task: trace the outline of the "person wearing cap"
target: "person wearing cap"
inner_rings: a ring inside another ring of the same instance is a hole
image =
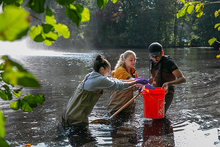
[[[186,82],[186,78],[184,76],[181,71],[176,64],[169,56],[165,55],[164,54],[163,48],[161,44],[157,42],[154,42],[148,47],[150,60],[150,64],[151,78],[149,79],[149,83],[153,85],[155,87],[160,87],[165,88],[166,95],[165,96],[165,114],[172,102],[174,95],[174,85],[176,84],[180,84]]]

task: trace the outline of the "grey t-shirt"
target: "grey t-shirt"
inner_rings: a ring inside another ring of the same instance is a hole
[[[97,72],[93,71],[91,74],[87,74],[85,77],[85,79],[88,75],[89,76],[85,82],[84,87],[85,90],[96,92],[99,90],[104,89],[114,91],[120,91],[124,89],[129,87],[129,84],[128,83],[124,83],[120,80],[113,78],[109,78],[104,76]]]

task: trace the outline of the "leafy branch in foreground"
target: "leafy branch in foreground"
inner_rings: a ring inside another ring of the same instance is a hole
[[[30,30],[29,34],[30,38],[36,42],[44,42],[48,46],[49,46],[60,37],[69,38],[70,34],[69,30],[67,26],[63,24],[56,24],[56,21],[52,11],[46,4],[46,0],[29,0],[27,4],[26,3],[26,8],[29,8],[38,14],[44,14],[45,21],[42,21],[42,24],[39,24],[30,28],[31,15],[20,6],[23,4],[24,0],[0,0],[0,6],[2,3],[3,12],[0,16],[0,40],[7,41],[12,41],[17,40],[22,38],[22,37],[27,35],[28,30]],[[80,22],[90,21],[90,14],[88,9],[83,6],[79,4],[73,4],[76,0],[55,0],[58,4],[65,7],[65,14],[72,22],[76,24],[78,29]],[[97,0],[97,4],[101,9],[107,4],[108,0]],[[115,4],[118,0],[110,0]]]
[[[30,112],[31,111],[39,105],[44,103],[45,100],[43,95],[42,94],[36,95],[34,96],[30,94],[26,95],[25,94],[23,98],[21,98],[21,92],[22,88],[16,88],[14,87],[15,85],[25,87],[40,87],[39,83],[34,76],[25,69],[19,64],[13,61],[7,56],[2,56],[1,60],[5,60],[4,61],[0,66],[0,95],[1,99],[7,101],[11,101],[13,98],[13,96],[19,98],[15,101],[10,103],[10,105],[11,109],[15,110],[19,110],[20,109],[26,112]],[[4,122],[5,122],[3,114],[0,109],[0,143],[1,147],[10,147],[4,139],[5,131],[4,126]]]
[[[185,2],[185,0],[180,0],[180,1],[185,4],[184,5],[182,9],[178,11],[177,16],[177,18],[183,17],[184,20],[187,13],[190,14],[191,14],[194,9],[195,14],[197,18],[201,18],[202,17],[204,13],[203,10],[205,5],[210,4],[220,4],[220,1],[213,2],[205,1],[206,2],[195,1]],[[209,38],[208,42],[210,46],[215,42],[220,43],[220,42],[216,40],[218,39],[214,37],[210,39]],[[220,23],[216,23],[218,24],[215,24],[214,28],[219,30],[217,31],[220,31]],[[214,12],[215,17],[218,17],[220,12],[220,9]],[[216,58],[220,58],[220,55],[216,55]]]

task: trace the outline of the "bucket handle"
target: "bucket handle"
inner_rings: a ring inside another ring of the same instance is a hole
[[[154,99],[150,94],[148,95],[155,101],[161,104],[166,104],[166,102],[163,103],[158,101],[159,100]]]

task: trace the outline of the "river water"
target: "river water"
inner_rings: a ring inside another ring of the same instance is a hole
[[[129,119],[116,127],[112,127],[112,125],[102,124],[89,124],[90,137],[86,137],[81,140],[75,138],[69,139],[61,134],[59,124],[61,120],[61,115],[69,99],[78,85],[83,79],[86,74],[92,71],[92,65],[94,57],[99,53],[105,56],[111,64],[113,69],[119,57],[126,49],[81,50],[65,52],[43,51],[44,50],[19,52],[11,52],[10,57],[19,62],[27,69],[37,77],[41,84],[41,88],[37,89],[30,89],[26,88],[22,91],[22,95],[29,94],[44,94],[46,102],[36,108],[32,112],[14,111],[10,109],[9,102],[0,100],[0,108],[4,113],[6,122],[5,125],[6,133],[5,138],[12,147],[22,146],[29,143],[34,147],[48,147],[71,146],[71,143],[77,146],[84,144],[81,146],[99,146],[130,147],[134,146],[165,147],[215,147],[220,146],[220,142],[218,136],[218,129],[220,130],[220,71],[219,59],[214,58],[220,51],[216,51],[208,48],[170,48],[164,49],[165,55],[169,55],[174,59],[186,78],[187,82],[176,86],[174,99],[166,115],[166,119],[162,120],[153,120],[144,118],[143,105],[143,96],[141,95],[136,98],[135,114]],[[132,49],[137,55],[136,69],[139,75],[149,79],[149,61],[147,49]],[[106,108],[109,96],[109,91],[105,91],[103,95],[96,104],[89,118],[90,122],[96,119],[102,118],[107,112]],[[122,118],[120,115],[114,119]],[[5,53],[1,52],[2,56]]]

